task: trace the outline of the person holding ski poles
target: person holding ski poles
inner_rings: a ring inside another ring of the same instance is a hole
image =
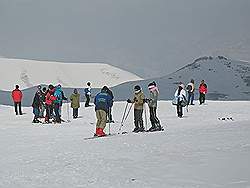
[[[102,136],[106,136],[105,132],[103,130],[105,129],[107,120],[107,115],[109,110],[111,106],[112,100],[111,96],[108,94],[108,90],[107,86],[104,86],[101,90],[101,92],[96,95],[94,99],[95,109],[97,120],[96,127],[96,131],[95,136],[101,137]]]
[[[162,129],[161,125],[156,113],[157,108],[157,104],[159,92],[158,87],[157,87],[155,82],[153,80],[153,82],[148,84],[149,93],[149,97],[146,101],[149,107],[150,115],[150,121],[152,126],[148,131],[152,132],[155,131],[161,131]]]
[[[143,106],[145,101],[145,97],[140,86],[138,85],[137,84],[134,88],[134,96],[133,100],[129,99],[126,101],[129,103],[134,103],[134,123],[135,127],[133,131],[133,132],[137,133],[140,132],[144,132],[145,130],[144,128],[142,114],[143,116]]]

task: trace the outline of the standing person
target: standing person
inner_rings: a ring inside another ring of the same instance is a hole
[[[205,96],[207,92],[207,85],[206,85],[204,80],[201,80],[201,82],[199,88],[199,95],[200,93],[199,99],[200,105],[204,103],[205,103]]]
[[[63,102],[63,100],[66,100],[67,102],[68,98],[64,95],[64,92],[63,92],[61,84],[58,84],[57,87],[60,88],[61,96],[62,96],[62,100],[60,101],[59,110],[59,115],[61,119],[61,110]]]
[[[53,104],[56,99],[56,97],[54,95],[55,89],[53,85],[49,85],[45,100],[46,110],[46,112],[45,123],[49,123],[49,121],[53,113]]]
[[[19,115],[22,115],[21,103],[23,95],[21,90],[19,90],[19,85],[16,85],[14,90],[12,92],[12,98],[14,103],[15,111],[16,115],[18,115],[18,111],[19,111]],[[19,107],[19,108],[17,107],[18,105]]]
[[[85,106],[85,107],[89,107],[90,106],[89,101],[90,103],[91,91],[91,83],[89,82],[87,82],[87,86],[84,90],[86,99]]]
[[[74,119],[78,117],[78,110],[80,107],[80,94],[79,94],[77,89],[74,89],[74,91],[70,97],[71,103],[71,108],[73,108],[73,117]]]
[[[33,123],[39,123],[41,122],[37,119],[40,117],[40,111],[42,103],[42,99],[41,94],[42,96],[41,89],[38,85],[38,89],[34,96],[32,104],[33,110],[34,118],[32,122]]]
[[[107,115],[108,115],[108,119],[107,123],[114,123],[114,121],[112,115],[112,108],[114,100],[114,96],[112,91],[107,87],[107,92],[111,97],[111,108],[110,106],[109,111]]]
[[[145,99],[144,95],[140,86],[138,85],[137,84],[134,88],[134,99],[132,100],[128,99],[127,102],[130,103],[134,103],[134,123],[135,127],[133,131],[134,132],[143,132],[145,130],[143,124],[143,117],[142,119],[143,111],[143,107]]]
[[[39,113],[40,118],[44,118],[44,112],[46,108],[45,106],[45,102],[47,91],[46,87],[44,87],[42,88],[41,97],[41,102],[40,115]]]
[[[194,79],[191,79],[190,84],[189,82],[186,88],[188,92],[187,103],[189,105],[194,105],[193,100],[194,102],[194,92],[195,88],[194,83]]]
[[[62,102],[62,93],[61,86],[59,85],[57,86],[56,86],[55,90],[54,95],[56,98],[56,100],[54,102],[54,107],[55,117],[56,115],[55,120],[56,118],[55,122],[57,123],[61,123],[60,108],[60,106]]]
[[[186,96],[186,91],[183,89],[185,88],[184,84],[181,83],[178,87],[176,91],[174,96],[175,96],[176,99],[177,97],[177,114],[179,118],[182,118],[183,114],[183,109],[181,109],[185,106]]]
[[[111,101],[112,101],[111,97],[107,92],[107,88],[105,85],[101,90],[101,92],[96,95],[94,100],[96,115],[97,119],[96,128],[96,136],[104,136],[106,135],[103,130],[104,130],[106,126],[107,116],[108,111],[111,106]]]
[[[157,103],[159,94],[159,90],[155,82],[153,82],[148,84],[148,88],[150,93],[149,94],[149,99],[146,100],[148,104],[150,113],[150,120],[152,127],[148,130],[151,131],[161,131],[162,129],[161,125],[156,113],[157,107]]]

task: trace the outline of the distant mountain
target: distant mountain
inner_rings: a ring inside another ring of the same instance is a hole
[[[216,100],[250,100],[250,63],[246,62],[232,60],[222,56],[212,57],[211,56],[207,57],[206,56],[197,59],[192,63],[180,69],[173,73],[163,77],[147,80],[132,82],[125,83],[114,87],[113,90],[118,99],[125,99],[132,96],[133,85],[140,84],[147,96],[147,84],[153,80],[157,81],[160,91],[160,99],[172,99],[175,91],[180,81],[186,84],[193,78],[195,81],[196,90],[195,95],[197,100],[198,96],[198,89],[200,80],[204,79],[208,86],[208,90],[207,99]]]
[[[250,63],[246,62],[232,60],[222,56],[212,57],[211,56],[207,57],[206,56],[197,59],[192,63],[174,72],[163,77],[147,80],[131,81],[120,84],[111,88],[113,91],[115,96],[115,100],[125,100],[132,97],[133,93],[133,87],[138,84],[142,87],[146,97],[148,94],[147,84],[153,80],[156,81],[160,90],[160,99],[165,100],[171,100],[180,81],[186,84],[193,78],[195,81],[196,92],[195,90],[195,98],[198,99],[198,89],[200,80],[204,79],[208,86],[208,90],[207,99],[214,100],[250,100]],[[30,105],[37,87],[33,87],[23,90],[25,98],[24,99],[23,103],[26,107]],[[12,104],[9,91],[0,91],[0,104]],[[77,82],[81,83],[82,79],[91,80],[92,77],[98,76],[95,71],[89,70],[90,77],[83,77],[79,76]],[[93,89],[93,95],[99,92],[99,88],[105,85],[106,80],[102,80],[100,76],[98,83],[99,87]],[[73,87],[63,88],[67,97],[72,93]],[[81,94],[81,101],[84,101],[83,91],[84,83],[81,87],[77,87]],[[69,70],[73,70],[71,68],[72,64],[66,64]],[[61,79],[65,79],[63,76]],[[134,77],[135,80],[137,77]]]
[[[0,73],[0,78],[1,82],[0,86],[0,90],[11,91],[17,83],[21,89],[25,89],[42,84],[57,84],[59,83],[68,88],[74,88],[85,87],[88,80],[92,83],[92,87],[102,87],[103,85],[107,85],[110,87],[129,81],[140,80],[141,78],[131,73],[107,64],[105,63],[65,63],[42,61],[29,60],[17,59],[8,59],[0,57],[0,62],[1,66]]]

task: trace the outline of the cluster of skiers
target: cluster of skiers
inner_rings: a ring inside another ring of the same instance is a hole
[[[127,100],[127,104],[131,104],[130,109],[134,105],[134,123],[135,127],[133,131],[135,133],[147,131],[159,131],[164,130],[157,116],[157,104],[159,93],[160,92],[155,81],[148,84],[149,96],[150,97],[146,98],[140,86],[136,85],[134,88],[133,98]],[[45,118],[44,123],[60,123],[63,121],[61,117],[61,108],[64,100],[68,101],[68,99],[65,95],[60,84],[54,86],[51,84],[47,87],[49,88],[38,86],[32,103],[34,118],[32,123],[41,123],[40,118]],[[105,136],[106,134],[104,131],[107,123],[114,123],[111,113],[114,100],[114,96],[111,90],[105,85],[95,97],[94,100],[96,116],[97,119],[95,136]],[[194,80],[192,79],[186,86],[182,83],[179,84],[173,98],[172,104],[177,106],[177,115],[179,118],[183,117],[183,108],[187,105],[194,105],[194,93],[195,89]],[[16,115],[22,115],[21,107],[22,93],[17,84],[16,87],[12,92],[12,96],[14,103]],[[80,107],[80,94],[76,88],[69,98],[71,102],[71,107],[73,110],[73,118],[78,118],[78,110]],[[145,103],[149,107],[151,127],[147,130],[145,130],[143,119],[143,113],[145,109]],[[205,96],[207,92],[207,86],[204,80],[202,80],[199,87],[199,101],[202,105],[205,101]],[[85,96],[86,98],[85,107],[90,107],[91,89],[91,83],[88,81],[87,86],[84,90]]]

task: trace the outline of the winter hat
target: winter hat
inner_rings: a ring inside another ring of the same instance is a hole
[[[87,82],[87,86],[90,86],[92,84],[89,82]]]
[[[140,91],[141,89],[139,85],[136,85],[134,88],[135,91]]]
[[[148,88],[149,90],[155,87],[154,83],[152,82],[148,84]]]
[[[101,92],[107,92],[108,91],[108,87],[107,86],[103,86],[103,89],[102,87]]]
[[[54,87],[51,83],[48,87],[51,91]]]
[[[15,88],[18,89],[19,89],[19,85],[16,85]]]

